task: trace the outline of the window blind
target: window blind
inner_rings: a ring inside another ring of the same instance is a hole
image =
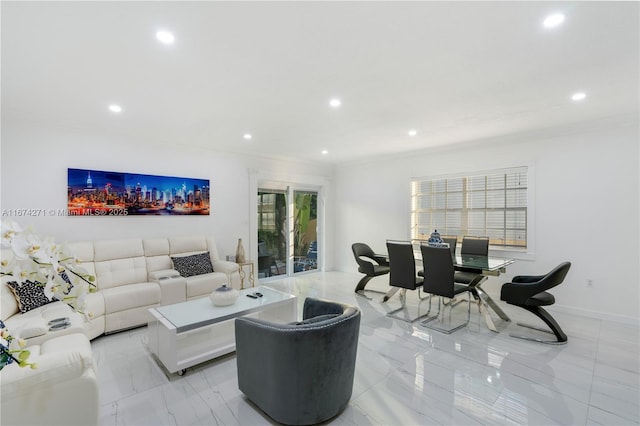
[[[527,249],[527,186],[528,172],[527,167],[518,167],[462,176],[414,178],[411,183],[412,204],[411,219],[412,227],[411,231],[412,239],[419,240],[428,239],[435,228],[441,235],[458,236],[461,241],[461,236],[489,236],[491,246],[497,247]]]

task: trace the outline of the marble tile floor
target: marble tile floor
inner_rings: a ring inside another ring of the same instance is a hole
[[[361,275],[341,272],[317,272],[261,283],[298,295],[300,316],[304,299],[307,295],[357,305],[362,311],[357,364],[352,398],[344,412],[327,423],[338,425],[428,425],[432,424],[481,425],[509,424],[520,425],[636,425],[640,423],[639,326],[552,312],[569,337],[568,345],[552,346],[511,338],[507,333],[521,330],[514,322],[542,323],[526,311],[499,302],[513,322],[500,324],[500,333],[490,332],[473,304],[469,326],[449,335],[430,330],[416,323],[411,324],[386,317],[385,313],[400,304],[396,296],[386,304],[380,304],[381,295],[372,293],[373,300],[355,296],[353,290]],[[99,376],[101,425],[256,425],[275,423],[243,396],[237,387],[235,354],[231,354],[189,369],[184,376],[167,376],[151,357],[146,347],[146,327],[96,338],[92,343]],[[416,292],[408,292],[408,313],[425,312],[429,302],[419,302]],[[493,277],[482,286],[496,300],[501,280]],[[455,307],[451,316],[452,323],[466,319],[467,307],[463,304]],[[388,289],[388,280],[381,276],[371,281],[367,288]]]

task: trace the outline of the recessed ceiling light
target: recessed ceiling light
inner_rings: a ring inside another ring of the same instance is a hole
[[[336,98],[335,98],[331,100],[330,101],[329,103],[331,107],[336,108],[337,108],[341,106],[341,100]]]
[[[119,105],[113,104],[112,105],[108,105],[110,106],[108,107],[110,111],[115,113],[119,113],[123,110],[122,109]]]
[[[416,130],[413,129],[408,131],[408,135],[412,137],[417,135],[417,130]]]
[[[173,44],[175,40],[175,38],[173,34],[167,31],[158,31],[156,34],[156,38],[161,42],[165,44]]]
[[[328,154],[328,150],[323,150],[320,152],[324,155],[327,155]]]
[[[247,133],[243,135],[243,138],[247,140],[248,140],[252,139],[252,135],[248,133]]]
[[[574,94],[573,94],[571,98],[574,101],[580,101],[585,99],[586,98],[586,94],[583,92],[578,92]]]
[[[560,13],[557,14],[549,15],[543,22],[544,27],[548,28],[552,28],[562,24],[565,19],[565,15]]]

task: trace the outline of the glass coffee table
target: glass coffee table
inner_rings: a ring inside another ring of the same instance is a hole
[[[297,320],[297,296],[263,286],[239,290],[240,295],[233,305],[221,307],[213,305],[209,298],[205,297],[170,305],[148,309],[151,316],[148,326],[148,342],[149,350],[168,372],[183,375],[187,368],[195,365],[235,351],[235,317],[250,316],[274,322],[286,323]],[[246,296],[257,292],[263,295],[255,299]]]

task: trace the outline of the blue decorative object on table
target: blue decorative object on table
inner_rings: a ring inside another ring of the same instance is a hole
[[[434,230],[431,234],[429,240],[428,238],[427,244],[432,247],[444,247],[449,248],[449,244],[444,242],[440,236],[440,235],[437,230]]]

